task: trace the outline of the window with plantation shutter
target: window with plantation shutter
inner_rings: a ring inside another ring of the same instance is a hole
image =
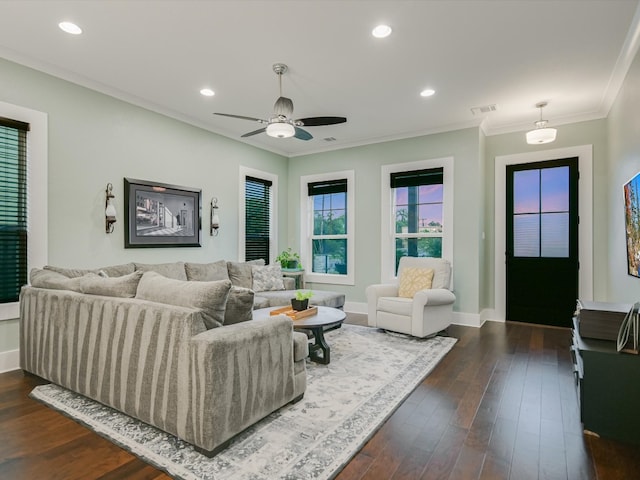
[[[0,118],[0,303],[8,303],[18,301],[21,286],[27,283],[27,133],[29,129],[29,124],[5,118]]]
[[[260,259],[264,259],[268,265],[270,258],[271,232],[271,215],[272,181],[246,175],[245,180],[245,261]]]

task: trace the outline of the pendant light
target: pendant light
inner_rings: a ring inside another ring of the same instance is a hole
[[[548,121],[542,119],[542,109],[547,106],[547,102],[538,102],[535,107],[540,109],[540,119],[534,123],[536,128],[526,133],[526,139],[528,144],[543,144],[555,141],[557,132],[556,128],[551,128],[547,127]]]

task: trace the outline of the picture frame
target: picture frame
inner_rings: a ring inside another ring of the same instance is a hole
[[[201,247],[201,225],[202,191],[199,189],[143,180],[124,178],[125,220],[125,248],[174,247]]]
[[[640,268],[640,171],[637,174],[624,184],[623,188],[625,209],[625,232],[628,274],[635,277],[640,277],[639,266]]]

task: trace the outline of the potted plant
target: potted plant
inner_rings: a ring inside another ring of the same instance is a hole
[[[290,247],[284,250],[276,257],[275,261],[280,263],[282,268],[294,269],[298,268],[300,260],[299,253],[293,252],[291,247]]]
[[[291,298],[291,302],[292,308],[296,311],[302,311],[307,309],[309,300],[313,295],[312,291],[307,291],[297,290],[295,298]]]

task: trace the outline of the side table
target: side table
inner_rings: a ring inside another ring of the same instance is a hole
[[[305,269],[294,269],[282,268],[282,275],[286,277],[290,277],[295,279],[295,289],[304,289],[304,279]]]

